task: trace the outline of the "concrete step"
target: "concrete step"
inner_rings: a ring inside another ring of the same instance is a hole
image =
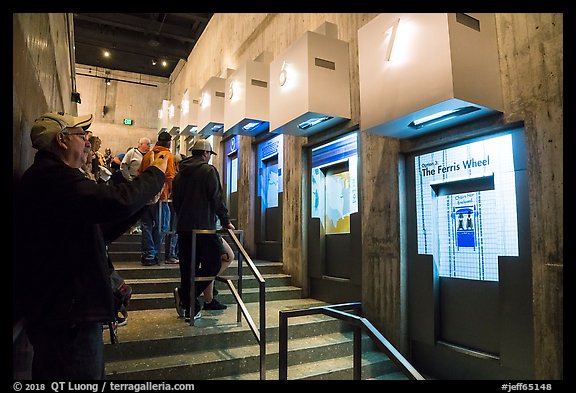
[[[176,278],[180,277],[179,265],[165,264],[161,261],[159,265],[149,266],[143,266],[138,256],[138,261],[124,262],[119,262],[113,261],[114,267],[125,280],[133,279]],[[273,262],[258,260],[253,260],[255,266],[261,274],[283,274],[283,266],[282,262]],[[230,265],[223,275],[237,275],[237,261],[235,260]],[[242,273],[245,279],[254,277],[246,263],[243,262]]]
[[[108,250],[111,258],[114,263],[119,262],[139,262],[141,255],[141,234],[124,234],[111,244],[109,246]],[[222,237],[230,243],[236,259],[238,258],[238,251],[236,247],[226,234]],[[165,251],[165,242],[166,238],[164,236],[160,252],[161,257]]]
[[[125,279],[127,284],[131,286],[134,294],[167,293],[171,293],[175,287],[180,286],[180,279],[179,275],[176,277],[133,279]],[[284,274],[262,274],[263,277],[266,282],[266,287],[289,286],[291,282],[291,276]],[[259,284],[258,280],[252,276],[243,277],[243,289],[252,288],[257,288]],[[217,281],[215,284],[220,293],[224,293],[223,291],[228,289],[228,286],[224,283]],[[239,281],[233,281],[236,287],[238,282]]]
[[[128,324],[118,328],[119,343],[115,345],[109,344],[108,332],[104,330],[105,352],[107,360],[130,359],[149,356],[153,354],[167,355],[177,353],[181,351],[215,349],[219,350],[234,346],[254,344],[256,341],[247,323],[243,318],[238,323],[237,316],[237,306],[231,306],[223,311],[202,311],[202,318],[196,321],[194,326],[191,326],[178,316],[174,307],[159,309],[131,310],[128,316]],[[327,304],[314,299],[291,299],[279,301],[266,301],[266,323],[268,340],[278,340],[279,310],[318,306]],[[290,325],[289,333],[291,338],[299,338],[317,334],[322,329],[322,325],[313,322],[319,322],[327,324],[335,331],[341,331],[342,323],[332,318],[320,315],[301,318],[296,318]],[[260,309],[258,303],[247,303],[246,306],[257,326],[259,326]]]
[[[345,355],[321,360],[321,356],[315,354],[315,360],[311,360],[307,362],[298,364],[291,364],[290,359],[297,352],[290,350],[288,357],[289,363],[287,374],[287,380],[353,380],[353,355]],[[361,380],[374,379],[403,380],[409,379],[401,373],[387,356],[375,350],[370,349],[362,351],[361,374]],[[220,380],[260,380],[260,375],[259,371],[254,372],[227,375],[223,377],[214,378]],[[277,365],[273,368],[267,368],[266,378],[269,380],[278,380],[279,376],[279,372]],[[352,353],[352,346],[349,342],[344,352],[348,353]],[[333,350],[334,346],[329,346],[327,350]],[[316,350],[316,348],[307,348],[308,351]]]
[[[226,283],[217,282],[219,301],[229,306],[223,311],[202,311],[202,317],[191,326],[178,316],[174,307],[173,289],[180,283],[179,265],[166,265],[161,261],[159,265],[147,267],[140,265],[140,235],[124,235],[120,243],[111,248],[111,256],[115,267],[133,289],[129,310],[128,324],[118,329],[120,344],[109,345],[109,332],[104,330],[106,369],[107,378],[133,380],[206,380],[213,379],[260,380],[260,347],[243,316],[238,322],[238,308]],[[352,379],[353,349],[351,327],[338,320],[321,314],[291,319],[289,329],[288,379]],[[266,379],[278,379],[278,318],[280,310],[307,308],[327,304],[318,300],[302,298],[302,289],[291,285],[291,277],[283,272],[283,262],[252,260],[266,281]],[[377,350],[369,337],[362,338],[362,379],[406,379],[385,355]],[[260,323],[258,283],[244,263],[242,297],[256,325]],[[235,260],[223,275],[237,275],[238,264]]]
[[[129,310],[161,309],[174,307],[174,300],[173,291],[166,293],[133,293],[129,306]],[[302,298],[302,288],[293,286],[282,286],[270,287],[266,286],[266,301],[283,300],[298,298]],[[259,296],[259,288],[244,288],[242,294],[242,298],[245,303],[249,303],[258,302]],[[230,290],[223,290],[218,294],[218,299],[221,303],[228,304],[232,304],[235,302]]]
[[[187,380],[232,379],[260,379],[259,364],[259,346],[254,344],[245,346],[230,346],[220,350],[210,349],[202,351],[195,350],[175,355],[149,357],[142,359],[123,360],[107,363],[107,376],[114,379],[135,379],[148,380],[171,379]],[[352,373],[352,339],[350,333],[328,333],[314,336],[290,340],[289,361],[289,379],[352,379]],[[390,360],[382,354],[367,350],[363,355],[363,374],[367,377],[380,375],[396,369]],[[266,379],[278,379],[278,342],[268,342],[266,351],[267,365]],[[370,343],[365,339],[365,346]]]
[[[255,380],[260,379],[259,362],[259,346],[244,320],[237,324],[235,310],[228,309],[222,312],[204,312],[202,317],[193,327],[177,318],[174,310],[139,311],[130,313],[128,325],[119,328],[120,343],[116,345],[107,344],[105,348],[107,378],[111,379],[144,380],[180,379],[185,380],[229,379]],[[346,325],[335,319],[321,315],[294,318],[290,323],[289,330],[288,379],[352,379],[352,333]],[[313,299],[300,299],[287,301],[274,301],[267,303],[266,357],[267,379],[278,379],[278,313],[280,309],[304,308],[326,304]],[[397,372],[396,367],[384,354],[377,351],[368,335],[362,338],[362,379],[381,378],[389,373]],[[247,305],[255,320],[259,321],[257,305]],[[407,379],[402,375],[394,375],[390,379]]]

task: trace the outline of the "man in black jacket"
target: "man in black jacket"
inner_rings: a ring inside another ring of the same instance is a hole
[[[66,114],[53,112],[44,114],[34,122],[31,131],[32,146],[37,150],[33,165],[22,175],[16,199],[16,217],[17,253],[14,257],[16,308],[23,319],[26,332],[34,350],[31,378],[48,380],[91,379],[104,379],[102,324],[115,320],[106,246],[127,230],[138,218],[147,201],[160,191],[164,183],[167,160],[160,156],[148,170],[132,182],[116,185],[98,184],[86,178],[79,169],[82,165],[90,148],[85,131],[92,123],[92,115],[74,117]]]
[[[190,310],[191,306],[190,291],[192,251],[191,246],[193,230],[215,230],[218,218],[223,228],[235,229],[229,218],[228,210],[224,203],[222,188],[218,171],[214,166],[208,163],[211,156],[216,154],[207,139],[197,139],[192,147],[192,156],[180,162],[178,171],[173,182],[172,197],[177,219],[178,249],[180,263],[181,285],[177,293],[181,297],[175,301],[180,301],[186,322],[190,321]],[[197,235],[196,252],[196,276],[201,277],[217,276],[221,268],[221,255],[225,253],[220,235]],[[201,318],[201,308],[198,297],[212,281],[198,281],[195,286],[194,319]]]

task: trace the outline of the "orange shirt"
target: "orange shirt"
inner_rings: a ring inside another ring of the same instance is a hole
[[[141,173],[149,166],[152,160],[152,153],[153,151],[156,158],[160,152],[161,153],[168,154],[168,159],[167,168],[165,173],[166,179],[164,186],[161,193],[160,200],[167,200],[171,198],[172,188],[172,182],[175,176],[176,171],[175,170],[174,159],[170,149],[159,145],[155,145],[150,151],[145,154],[139,167],[138,172]]]

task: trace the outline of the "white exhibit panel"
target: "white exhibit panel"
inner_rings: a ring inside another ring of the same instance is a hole
[[[211,77],[202,89],[200,95],[198,111],[198,131],[203,135],[222,135],[224,130],[225,85],[226,79],[217,77]]]
[[[399,138],[408,138],[501,112],[503,105],[494,13],[382,13],[358,30],[360,99],[360,122],[361,130],[381,135]]]
[[[269,64],[263,62],[253,61],[249,61],[235,71],[226,79],[225,90],[228,93],[225,100],[224,113],[224,129],[226,134],[254,136],[268,129],[269,125]]]
[[[174,126],[168,131],[172,137],[177,136],[178,136],[180,132],[180,128],[178,126]]]
[[[190,90],[187,89],[183,95],[180,106],[180,134],[183,136],[187,136],[198,131],[198,119],[199,101],[196,97],[191,94]]]
[[[349,46],[347,42],[337,39],[337,26],[326,22],[324,26],[333,34],[324,34],[308,31],[270,64],[270,132],[300,136],[308,136],[349,120],[351,116],[350,102],[349,55]]]

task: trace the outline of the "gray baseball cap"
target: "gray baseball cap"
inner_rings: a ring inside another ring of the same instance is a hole
[[[212,149],[212,147],[210,143],[207,139],[197,139],[190,150],[194,151],[195,150],[208,151],[214,155],[218,155]]]

